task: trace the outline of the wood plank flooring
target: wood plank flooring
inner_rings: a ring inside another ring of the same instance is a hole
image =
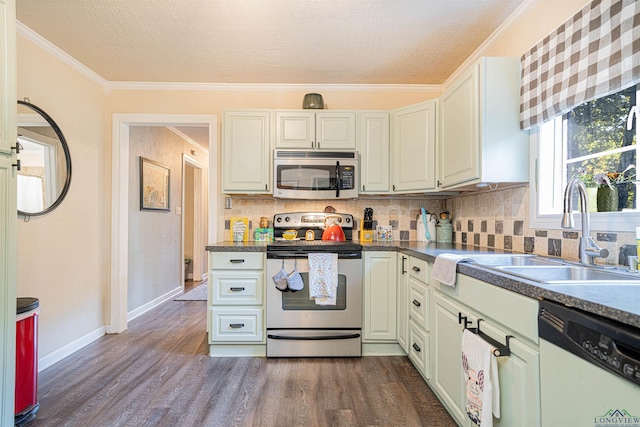
[[[107,335],[40,373],[39,398],[41,408],[32,426],[278,426],[455,426],[454,422],[406,357],[320,358],[280,359],[252,358],[209,358],[206,331],[206,301],[167,301],[159,307],[130,322],[128,331],[118,335]]]

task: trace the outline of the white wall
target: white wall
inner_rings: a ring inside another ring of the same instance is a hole
[[[43,216],[30,218],[29,222],[18,221],[17,295],[40,298],[41,314],[39,332],[39,355],[44,358],[79,339],[100,334],[105,323],[106,291],[109,280],[108,200],[107,173],[106,169],[109,159],[105,158],[104,136],[105,132],[104,95],[101,87],[19,35],[18,40],[18,99],[28,97],[32,103],[42,108],[56,121],[68,142],[72,163],[72,179],[66,199],[55,211]]]

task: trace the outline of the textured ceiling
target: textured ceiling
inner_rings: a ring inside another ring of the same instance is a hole
[[[18,0],[17,5],[18,20],[106,80],[112,82],[278,83],[289,84],[442,84],[524,0],[152,0]]]

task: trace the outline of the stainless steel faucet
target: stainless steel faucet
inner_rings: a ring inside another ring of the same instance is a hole
[[[590,221],[586,188],[583,182],[577,178],[573,178],[568,183],[565,189],[564,198],[564,208],[561,228],[570,229],[574,228],[572,200],[574,191],[577,187],[580,199],[580,208],[582,220],[582,234],[579,241],[579,255],[581,263],[588,265],[595,265],[595,257],[605,258],[610,254],[607,249],[600,248],[590,236]]]

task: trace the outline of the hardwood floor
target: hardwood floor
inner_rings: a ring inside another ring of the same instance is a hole
[[[107,335],[40,373],[39,395],[40,411],[31,426],[359,426],[455,426],[454,422],[406,357],[393,357],[273,359],[259,358],[210,358],[207,354],[206,301],[167,301],[159,307],[130,322],[128,331],[118,335]]]

